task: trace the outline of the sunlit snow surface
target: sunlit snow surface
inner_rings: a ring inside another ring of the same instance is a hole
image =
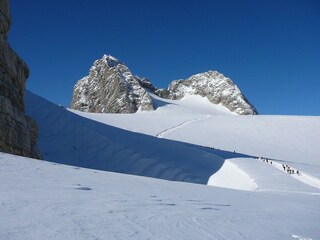
[[[198,96],[189,96],[179,101],[167,100],[160,99],[153,95],[155,99],[161,101],[162,103],[155,112],[143,112],[135,114],[121,114],[123,115],[85,113],[74,111],[76,113],[87,118],[131,131],[139,132],[167,139],[180,141],[227,151],[245,154],[251,156],[261,156],[272,159],[276,162],[283,164],[287,164],[294,168],[307,173],[319,179],[320,175],[320,117],[294,116],[243,116],[235,115],[225,108],[221,106],[215,106],[206,99]],[[237,160],[237,166],[241,169],[242,162]]]
[[[44,158],[50,162],[28,159],[0,153],[0,179],[1,183],[0,208],[0,239],[281,239],[319,239],[320,205],[320,155],[318,151],[320,144],[320,117],[260,116],[238,116],[221,106],[214,106],[202,97],[188,96],[178,101],[160,99],[153,95],[157,110],[150,112],[139,112],[135,114],[91,114],[68,110],[57,106],[31,93],[26,94],[26,112],[38,121],[40,129],[39,146]],[[300,170],[301,175],[290,175],[282,169],[282,164],[288,164],[292,168]],[[149,178],[108,172],[98,170],[104,170],[153,177]],[[259,155],[271,159],[273,164],[254,158]],[[182,182],[208,184],[222,188]],[[184,182],[165,181],[154,178],[159,178]]]
[[[31,239],[35,240],[50,239],[76,240],[115,239],[183,239],[187,240],[202,239],[233,239],[237,240],[256,239],[266,240],[275,239],[319,239],[320,233],[319,226],[320,196],[307,193],[285,192],[251,192],[212,187],[202,185],[168,181],[150,178],[140,177],[82,168],[20,157],[0,153],[0,239],[9,240]]]

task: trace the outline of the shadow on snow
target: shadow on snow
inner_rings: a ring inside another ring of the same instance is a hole
[[[210,148],[166,139],[162,139],[147,135],[128,131],[100,123],[81,117],[34,94],[27,92],[25,97],[26,103],[26,112],[37,121],[39,128],[39,139],[38,143],[43,159],[50,161],[69,165],[136,175],[159,178],[169,180],[180,181],[203,184],[207,184],[209,177],[220,169],[223,164],[225,159],[237,157],[252,157],[247,155],[225,151],[212,149]]]

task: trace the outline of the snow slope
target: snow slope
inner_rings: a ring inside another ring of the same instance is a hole
[[[220,168],[224,161],[224,157],[216,155],[214,151],[190,144],[164,139],[160,139],[146,135],[127,131],[81,117],[71,112],[29,92],[26,93],[26,110],[27,114],[33,117],[38,123],[40,132],[38,144],[42,154],[43,159],[55,162],[84,167],[159,178],[170,180],[183,181],[197,183],[206,184],[210,176]]]
[[[153,99],[156,110],[151,112],[138,112],[134,114],[112,114],[90,113],[69,109],[72,112],[89,119],[131,131],[143,133],[155,136],[162,131],[177,125],[210,115],[237,115],[221,105],[215,105],[209,102],[209,100],[200,96],[195,95],[187,96],[180,100],[170,100],[161,98],[149,92]]]
[[[302,240],[319,239],[320,233],[319,225],[320,217],[320,196],[293,192],[274,192],[270,191],[254,192],[231,190],[200,185],[133,176],[64,165],[0,153],[0,239],[8,240],[37,239],[58,240],[135,239],[139,240],[150,239],[177,239],[192,240],[196,239],[225,240],[229,239],[244,240],[251,239],[268,240],[272,239],[291,240],[298,239]]]
[[[211,116],[203,120],[193,122],[181,128],[177,128],[174,132],[169,132],[163,137],[165,138],[213,147],[243,153],[250,155],[259,156],[275,159],[282,163],[290,165],[320,178],[320,153],[319,149],[320,143],[320,117],[273,116]],[[206,131],[199,131],[199,128],[206,129]]]
[[[28,92],[26,96],[26,112],[37,120],[40,128],[39,147],[46,161],[31,159],[0,153],[0,239],[10,240],[31,239],[161,239],[288,239],[311,240],[319,239],[320,205],[319,155],[317,148],[320,144],[319,117],[255,116],[235,116],[225,108],[207,103],[205,99],[190,96],[178,101],[165,101],[153,96],[158,108],[153,113],[139,112],[132,114],[90,114],[67,110]],[[300,175],[289,174],[281,168],[283,163],[301,171]],[[267,162],[254,157],[261,156],[273,159]],[[122,173],[153,177],[149,178],[123,174]],[[215,187],[190,183],[210,184]],[[161,180],[157,178],[184,182]]]
[[[230,152],[242,153],[251,156],[262,156],[273,159],[277,162],[283,164],[287,164],[318,179],[320,178],[320,117],[294,116],[242,116],[234,115],[224,107],[216,106],[206,102],[200,97],[190,96],[178,101],[160,99],[156,96],[152,95],[156,100],[161,101],[156,111],[149,113],[138,113],[131,115],[91,114],[74,111],[77,114],[90,119],[131,131],[140,132],[159,137],[208,147],[223,150]],[[241,168],[241,161],[236,164]]]

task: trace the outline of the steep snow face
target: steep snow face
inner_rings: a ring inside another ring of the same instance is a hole
[[[258,113],[255,109],[248,101],[241,92],[237,86],[233,83],[231,79],[227,78],[222,74],[216,71],[209,71],[204,73],[200,73],[192,76],[185,80],[177,80],[172,82],[169,86],[170,98],[173,99],[180,99],[187,95],[199,95],[203,97],[207,97],[209,101],[215,104],[221,104],[233,112],[242,115],[255,115]]]
[[[90,70],[90,74],[77,82],[74,88],[71,108],[82,111],[87,112],[112,113],[133,113],[139,110],[144,111],[154,110],[152,100],[148,94],[140,84],[138,78],[132,75],[127,66],[126,66],[117,59],[109,55],[104,55],[102,59],[96,60]]]

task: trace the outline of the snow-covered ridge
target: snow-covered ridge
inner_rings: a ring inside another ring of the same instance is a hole
[[[202,184],[206,184],[210,176],[222,166],[224,159],[213,152],[194,145],[182,143],[165,139],[161,139],[139,133],[135,133],[90,120],[79,116],[42,98],[27,91],[26,98],[26,110],[28,114],[36,119],[39,125],[40,130],[39,139],[39,145],[42,155],[45,160],[83,167],[151,177],[177,181],[182,181]],[[143,125],[153,127],[149,122],[143,122]],[[102,114],[106,115],[123,116],[124,114]],[[130,116],[138,115],[140,114],[126,114]]]

